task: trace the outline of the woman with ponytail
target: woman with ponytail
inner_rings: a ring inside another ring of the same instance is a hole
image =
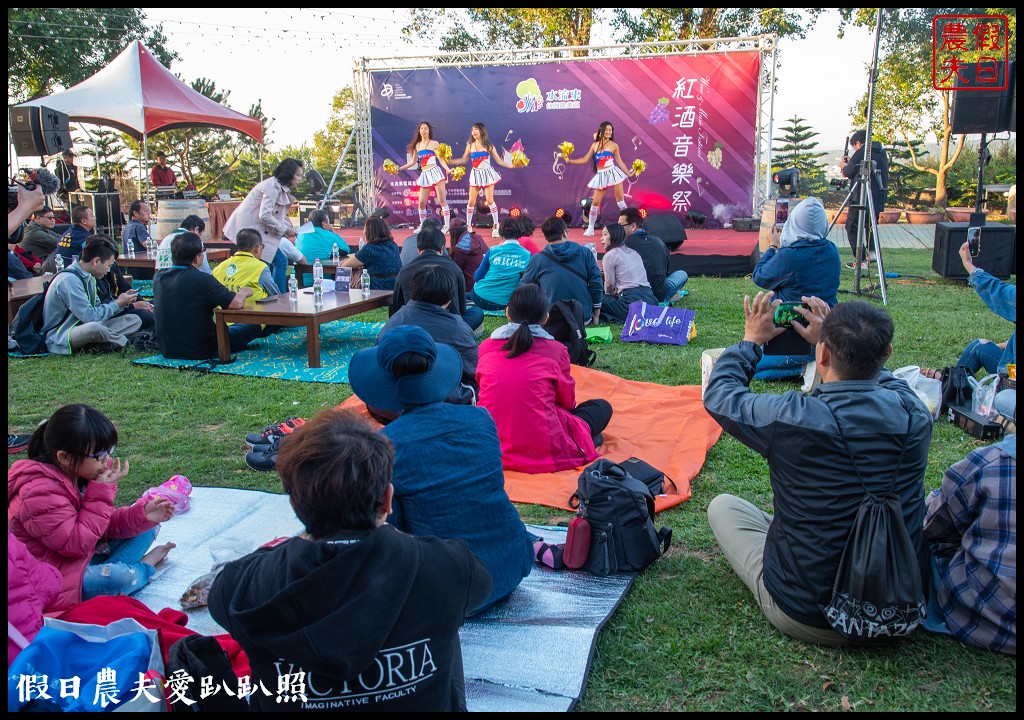
[[[476,378],[480,388],[478,404],[489,411],[497,426],[504,469],[534,473],[551,472],[582,466],[598,458],[597,448],[603,441],[601,434],[611,420],[612,406],[603,399],[588,400],[577,405],[567,348],[542,328],[548,317],[549,301],[539,284],[523,284],[512,293],[506,312],[509,323],[498,328],[480,347]]]

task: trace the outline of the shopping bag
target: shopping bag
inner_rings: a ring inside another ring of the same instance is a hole
[[[652,305],[645,302],[635,302],[630,304],[628,313],[620,339],[625,342],[646,342],[655,344],[687,345],[694,326],[695,310]]]
[[[104,626],[69,622],[46,617],[44,626],[24,650],[18,654],[8,671],[8,711],[14,713],[27,706],[47,704],[52,709],[67,712],[162,712],[166,710],[164,695],[164,667],[156,630],[148,629],[132,618],[121,619]],[[77,693],[67,691],[77,683]],[[141,685],[148,687],[144,692],[140,690]],[[145,680],[140,686],[140,674]]]

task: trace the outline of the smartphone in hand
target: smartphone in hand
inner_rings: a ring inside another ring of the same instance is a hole
[[[969,227],[967,231],[968,245],[971,257],[976,257],[980,254],[981,242],[981,227]]]
[[[776,203],[775,214],[775,224],[780,226],[784,224],[788,219],[789,205],[789,201],[785,199],[778,199]]]
[[[806,327],[809,323],[804,317],[795,311],[796,306],[809,311],[809,306],[804,303],[787,303],[783,302],[776,308],[773,320],[776,327],[780,327],[791,328],[795,321]]]

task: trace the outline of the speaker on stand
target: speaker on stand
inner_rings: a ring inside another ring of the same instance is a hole
[[[678,249],[686,239],[686,231],[679,217],[672,213],[653,213],[648,215],[644,222],[645,227],[650,234],[661,238],[671,252]]]
[[[115,191],[102,193],[74,192],[70,194],[70,202],[73,209],[81,205],[91,208],[96,218],[96,232],[108,234],[117,241],[119,241],[123,220],[120,209],[120,200],[119,193]]]

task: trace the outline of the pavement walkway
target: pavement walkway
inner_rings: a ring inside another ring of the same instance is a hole
[[[934,245],[936,224],[913,224],[901,222],[899,223],[878,225],[878,238],[884,248],[903,248],[932,250]],[[827,237],[841,248],[849,246],[844,226],[836,224]]]

